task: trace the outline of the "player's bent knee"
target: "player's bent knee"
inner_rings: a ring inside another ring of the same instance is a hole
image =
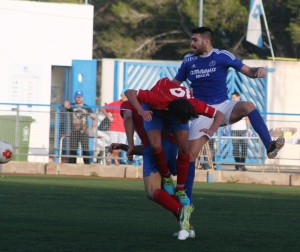
[[[178,152],[182,153],[183,154],[188,154],[190,151],[190,147],[188,141],[187,142],[181,145],[178,145]]]
[[[247,102],[245,103],[246,105],[246,109],[248,113],[249,113],[255,109],[256,109],[255,104],[252,102]]]
[[[153,148],[154,153],[159,153],[163,150],[161,145],[152,145],[152,150]]]
[[[151,200],[155,200],[155,194],[158,188],[157,189],[151,190],[147,190],[147,199]]]
[[[144,182],[146,194],[147,198],[151,200],[154,200],[155,196],[155,192],[159,189],[161,189],[161,176],[159,172],[151,172],[149,176],[145,177],[144,178]]]
[[[194,162],[198,156],[198,152],[197,154],[193,153],[190,153],[190,162]]]

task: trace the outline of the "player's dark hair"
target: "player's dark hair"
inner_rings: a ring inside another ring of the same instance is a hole
[[[213,45],[213,36],[214,38],[213,32],[210,28],[206,27],[199,27],[197,28],[196,28],[192,30],[192,34],[201,34],[201,35],[206,37],[210,40],[212,45]]]
[[[179,99],[174,100],[169,104],[168,109],[168,113],[170,117],[181,123],[186,123],[190,120],[194,119],[198,117],[198,115],[195,111],[194,107],[187,99],[181,98]]]

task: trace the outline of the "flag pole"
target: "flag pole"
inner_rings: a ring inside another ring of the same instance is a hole
[[[268,39],[270,48],[273,61],[275,61],[275,58],[273,49],[270,37],[268,26],[265,13],[263,5],[263,2],[261,6],[262,8],[262,13],[266,29]]]
[[[198,26],[201,27],[203,26],[203,0],[199,0],[199,17]]]

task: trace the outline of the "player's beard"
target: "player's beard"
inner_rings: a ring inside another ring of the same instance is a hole
[[[195,52],[197,55],[201,55],[205,54],[206,50],[205,46],[202,44],[200,45],[196,48],[194,48]]]

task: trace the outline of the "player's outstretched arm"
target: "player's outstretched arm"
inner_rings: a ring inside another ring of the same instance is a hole
[[[128,145],[119,143],[112,143],[109,147],[109,152],[112,153],[114,149],[115,150],[120,150],[127,151],[128,149]],[[143,146],[141,145],[137,145],[133,147],[132,154],[134,155],[143,155]]]
[[[250,78],[262,78],[266,77],[267,73],[267,72],[266,68],[262,67],[250,67],[246,65],[245,65],[241,68],[241,72],[245,75]]]
[[[111,143],[111,145],[110,145],[108,150],[111,154],[114,150],[120,150],[127,151],[128,149],[128,145],[119,143]]]

